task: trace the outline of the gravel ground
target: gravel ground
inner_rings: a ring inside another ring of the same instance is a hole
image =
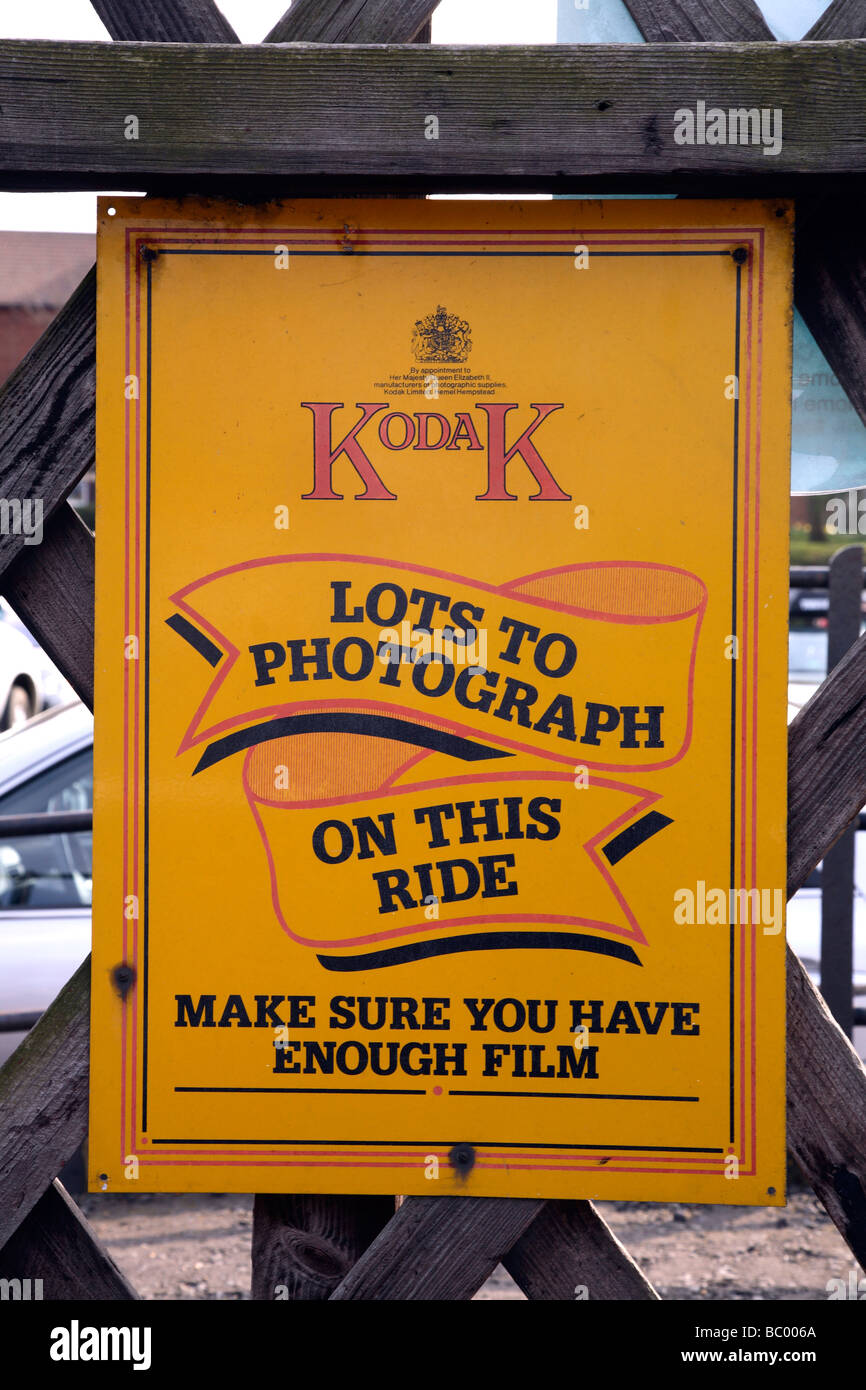
[[[828,1279],[847,1277],[855,1262],[844,1241],[810,1191],[793,1190],[786,1209],[633,1203],[599,1203],[598,1209],[664,1298],[694,1300],[826,1300]],[[142,1297],[157,1299],[244,1299],[249,1297],[252,1198],[244,1195],[148,1195],[130,1196],[90,1194],[80,1198],[82,1209],[120,1268]],[[476,1296],[480,1299],[523,1299],[523,1295],[500,1267]]]

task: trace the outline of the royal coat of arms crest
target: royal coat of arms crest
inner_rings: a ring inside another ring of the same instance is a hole
[[[423,363],[442,362],[464,363],[472,347],[469,324],[440,305],[433,313],[415,322],[412,339],[412,347],[416,360]]]

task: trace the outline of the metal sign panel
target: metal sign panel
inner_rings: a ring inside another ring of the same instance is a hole
[[[780,1204],[784,1199],[785,716],[792,213],[780,203],[299,202],[264,206],[103,199],[99,231],[96,793],[90,1181],[92,1189],[465,1193]]]

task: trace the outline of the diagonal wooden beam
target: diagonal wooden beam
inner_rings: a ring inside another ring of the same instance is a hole
[[[790,946],[787,950],[787,1146],[861,1266],[866,1270],[866,1072],[854,1048],[831,1014]]]
[[[804,40],[831,40],[839,38],[866,38],[866,0],[833,0],[804,36]]]
[[[589,1201],[547,1201],[540,1213],[502,1260],[507,1271],[530,1300],[574,1301],[581,1286],[590,1301],[617,1300],[640,1301],[658,1300],[659,1296],[640,1268]]]
[[[545,1206],[543,1200],[458,1197],[412,1197],[405,1199],[382,1233],[376,1238],[331,1295],[331,1300],[466,1300],[472,1297]]]
[[[799,198],[796,207],[795,267],[795,303],[860,418],[866,425],[866,253],[862,231],[866,214],[866,196],[859,190],[841,198]]]
[[[648,43],[706,41],[711,33],[715,42],[741,42],[775,40],[755,0],[625,0],[625,4]]]
[[[237,34],[213,0],[91,0],[91,5],[114,40],[123,41],[135,40],[160,42],[239,43]]]
[[[95,442],[95,268],[88,275],[0,390],[0,497],[40,499],[43,504],[43,521],[49,517],[93,463]],[[40,549],[25,545],[23,535],[0,534],[0,574],[18,553]]]
[[[395,1213],[394,1197],[380,1196],[259,1194],[255,1197],[252,1239],[252,1274],[251,1297],[258,1300],[321,1301],[328,1298]]]
[[[0,497],[41,497],[44,516],[47,520],[94,462],[95,334],[96,296],[94,267],[0,391]],[[93,6],[114,40],[126,41],[238,42],[236,35],[213,0],[92,0]],[[38,559],[18,536],[0,536],[0,576],[17,553],[21,552],[20,581],[26,584],[35,608],[33,630],[47,651],[57,643],[50,626],[53,584],[47,592],[46,624],[38,619],[40,578]],[[56,527],[49,522],[45,537],[59,545],[72,524],[68,518]],[[74,661],[68,678],[79,693],[81,674]],[[17,611],[16,596],[4,583],[4,592]],[[85,667],[92,669],[92,658],[85,654]],[[80,546],[75,569],[80,571]]]
[[[832,199],[803,197],[797,200],[795,251],[795,303],[860,418],[866,425],[866,258],[861,231],[866,202],[861,190],[854,189]],[[653,42],[685,43],[694,41],[717,42],[729,38],[731,22],[755,27],[753,0],[624,0],[646,40]],[[866,37],[866,0],[834,0],[805,38],[825,40]]]
[[[800,888],[818,863],[856,817],[866,798],[866,633],[849,650],[820,688],[799,712],[789,727],[788,818],[788,870],[787,893],[789,898]]]
[[[80,698],[91,708],[93,704],[94,596],[94,537],[69,504],[63,504],[53,515],[40,546],[24,548],[3,575],[3,592],[15,611],[37,639],[41,647],[64,674]]]
[[[440,0],[294,0],[292,6],[269,32],[265,41],[272,43],[296,42],[343,43],[406,43],[414,41],[437,7]]]
[[[27,1036],[0,1069],[0,1246],[4,1245],[86,1137],[88,1118],[90,967],[89,955]]]
[[[48,1188],[0,1251],[0,1278],[40,1280],[41,1296],[45,1301],[90,1300],[96,1299],[133,1300],[139,1297],[101,1243],[80,1209],[56,1179]]]

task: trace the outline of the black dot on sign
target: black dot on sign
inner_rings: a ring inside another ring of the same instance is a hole
[[[452,1167],[462,1176],[468,1176],[474,1165],[476,1157],[474,1147],[467,1143],[457,1143],[450,1149],[448,1156],[448,1160]]]

